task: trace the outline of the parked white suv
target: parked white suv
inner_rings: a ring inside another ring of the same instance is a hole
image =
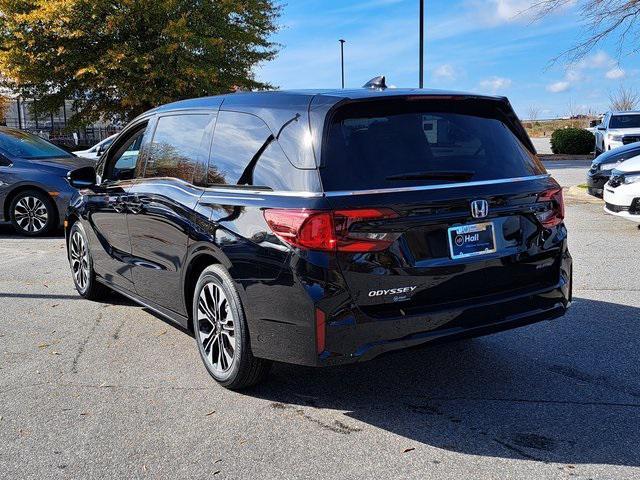
[[[640,156],[636,156],[616,166],[611,175],[610,179],[605,185],[604,190],[605,212],[614,215],[618,216],[630,221],[640,223]]]
[[[597,126],[595,133],[595,148],[596,156],[604,152],[620,146],[635,142],[640,141],[640,112],[607,112],[603,118],[602,123]]]

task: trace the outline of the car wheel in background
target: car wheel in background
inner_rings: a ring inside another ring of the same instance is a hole
[[[252,386],[259,382],[267,375],[271,365],[270,361],[254,357],[250,349],[249,334],[240,298],[228,272],[221,265],[213,265],[204,270],[196,285],[192,307],[193,327],[200,354],[209,374],[224,387],[236,390]]]
[[[97,281],[93,267],[93,263],[90,252],[86,233],[80,223],[76,222],[72,227],[69,236],[68,255],[75,287],[79,294],[83,297],[89,300],[99,300],[107,296],[109,292],[108,288]]]
[[[53,202],[50,197],[46,194],[37,190],[27,190],[21,192],[12,200],[9,211],[10,219],[16,231],[22,235],[31,236],[43,235],[49,232],[57,226],[57,213]]]

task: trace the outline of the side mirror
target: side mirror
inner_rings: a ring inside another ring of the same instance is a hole
[[[97,150],[96,153],[97,157],[99,157],[103,155],[106,150],[106,146],[105,148],[104,145],[100,145]]]
[[[95,168],[90,166],[87,166],[68,172],[67,177],[69,184],[73,187],[78,189],[94,187],[97,183],[97,176]]]

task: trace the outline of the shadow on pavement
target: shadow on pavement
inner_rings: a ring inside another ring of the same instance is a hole
[[[0,223],[0,239],[25,239],[32,240],[43,239],[60,238],[64,238],[64,233],[62,229],[55,230],[46,235],[42,236],[30,237],[17,234],[13,226],[9,223]]]
[[[579,315],[514,331],[472,340],[388,354],[367,363],[323,369],[276,365],[268,381],[247,394],[270,400],[272,408],[284,412],[297,412],[303,419],[312,417],[315,408],[345,411],[347,418],[337,413],[335,421],[323,424],[327,430],[343,434],[358,435],[360,430],[345,425],[349,417],[407,438],[407,447],[413,446],[411,441],[472,455],[524,459],[571,464],[610,464],[640,466],[640,408],[639,355],[627,355],[626,348],[637,352],[640,308],[578,298],[574,308]],[[590,367],[599,356],[610,362],[602,369]],[[584,322],[581,315],[598,321]]]

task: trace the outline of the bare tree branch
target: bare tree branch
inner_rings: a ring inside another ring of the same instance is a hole
[[[628,111],[635,110],[640,100],[640,96],[635,89],[621,85],[618,90],[609,94],[610,104],[610,110],[615,111]]]
[[[584,24],[584,39],[569,49],[561,53],[551,61],[554,63],[563,60],[570,64],[581,60],[590,51],[599,45],[605,38],[612,37],[616,38],[618,56],[639,52],[638,41],[640,37],[640,0],[537,0],[525,11],[538,20],[561,9],[577,3],[577,11]]]

